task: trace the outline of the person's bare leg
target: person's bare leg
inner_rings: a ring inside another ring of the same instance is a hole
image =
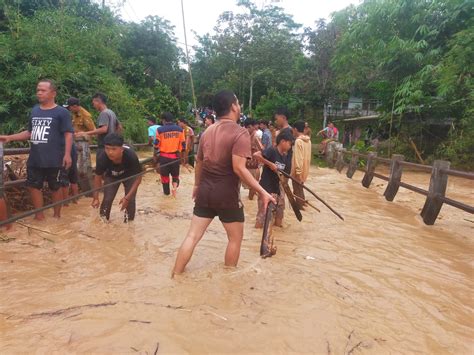
[[[57,189],[59,190],[52,192],[52,202],[54,203],[62,200],[63,198],[63,192],[61,189]],[[60,218],[61,214],[61,205],[56,205],[54,208],[54,217],[56,218]]]
[[[63,187],[61,188],[62,192],[62,199],[67,199],[69,196],[69,187]],[[64,203],[64,206],[67,207],[69,206],[69,203]]]
[[[41,190],[34,188],[29,188],[29,190],[31,197],[32,203],[35,209],[37,209],[43,207],[43,195]],[[39,212],[35,214],[35,219],[40,221],[45,219],[44,213],[43,212]]]
[[[171,192],[173,197],[176,198],[177,195],[178,183],[174,182],[172,184],[172,190]]]
[[[186,237],[183,242],[178,252],[174,268],[172,273],[172,277],[176,274],[181,274],[190,260],[192,256],[194,250],[197,244],[201,239],[210,223],[212,222],[212,219],[193,216],[189,230]]]
[[[72,197],[73,196],[77,196],[79,193],[79,189],[78,184],[71,184]],[[78,199],[77,201],[77,199],[76,199],[72,201],[74,202],[72,203],[77,204]]]
[[[7,219],[8,218],[7,207],[6,203],[4,198],[0,198],[0,221],[3,221]],[[10,224],[9,224],[2,226],[3,227],[7,228],[5,229],[8,230],[10,229],[12,225]],[[0,230],[1,228],[0,226]]]
[[[225,266],[229,266],[233,267],[237,266],[238,261],[240,256],[241,243],[243,238],[244,224],[243,222],[236,222],[232,223],[222,223],[227,233],[228,240],[228,244],[226,249],[225,258]]]
[[[275,225],[277,227],[282,227],[283,225],[283,218],[279,218],[277,219],[275,218],[274,226]]]
[[[264,219],[265,213],[263,204],[261,199],[259,196],[258,201],[258,210],[256,218],[255,228],[260,229],[264,227]]]

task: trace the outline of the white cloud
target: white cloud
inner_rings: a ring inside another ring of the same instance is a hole
[[[185,15],[188,40],[188,45],[192,46],[198,44],[192,30],[201,35],[212,31],[220,14],[225,11],[239,11],[235,0],[184,0]],[[124,20],[137,22],[150,15],[157,15],[170,21],[175,27],[175,33],[181,47],[184,49],[184,34],[182,21],[181,4],[181,0],[126,0],[120,11]],[[257,0],[256,3],[259,6],[273,2],[277,5],[283,7],[287,13],[293,15],[295,21],[301,24],[305,27],[312,26],[317,19],[324,18],[328,19],[331,13],[335,11],[340,10],[349,5],[359,3],[359,0]],[[116,5],[120,2],[115,0],[111,3]]]

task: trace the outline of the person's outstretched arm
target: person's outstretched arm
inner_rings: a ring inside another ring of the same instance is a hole
[[[31,137],[31,132],[30,132],[27,130],[26,130],[19,133],[11,135],[0,135],[0,141],[6,143],[14,141],[22,141],[29,140]]]
[[[264,203],[265,209],[270,201],[276,204],[276,200],[266,191],[263,188],[252,175],[246,167],[247,158],[235,155],[232,155],[232,160],[233,170],[236,175],[238,175],[241,180],[252,189],[258,193],[262,199]]]

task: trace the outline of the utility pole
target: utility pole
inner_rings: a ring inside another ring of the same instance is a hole
[[[193,100],[193,104],[195,109],[197,108],[195,93],[193,80],[191,66],[189,58],[189,53],[187,41],[186,27],[185,22],[185,16],[183,0],[181,0],[182,16],[183,22],[184,36],[186,51],[186,55],[188,67],[189,74],[191,83],[191,87]]]
[[[326,126],[327,122],[327,106],[325,101],[323,109],[323,130]]]

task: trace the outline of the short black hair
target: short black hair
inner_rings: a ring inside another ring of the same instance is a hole
[[[51,84],[50,85],[50,89],[53,91],[57,91],[57,86],[53,80],[45,78],[46,79],[42,79],[38,81],[38,84],[43,82]]]
[[[122,136],[116,133],[108,133],[104,138],[104,145],[109,146],[119,146],[119,147],[123,146],[124,142],[124,140]]]
[[[204,118],[207,119],[211,120],[214,125],[215,121],[214,115],[210,114],[209,114]]]
[[[172,113],[168,112],[164,112],[161,116],[162,119],[166,122],[172,122],[174,121],[174,117]]]
[[[236,95],[231,91],[229,90],[222,90],[215,95],[213,99],[213,108],[216,112],[217,117],[221,117],[226,115],[229,114],[232,104],[235,104],[237,101]]]
[[[106,95],[100,92],[96,92],[92,98],[93,99],[99,99],[105,104],[106,104],[108,100]]]
[[[276,142],[277,146],[282,140],[293,142],[294,140],[294,138],[290,130],[289,129],[285,129],[281,131],[276,138]]]
[[[178,121],[186,124],[187,125],[189,125],[188,121],[184,118],[182,117],[178,119]]]
[[[298,132],[303,133],[305,128],[305,122],[303,121],[299,121],[295,122],[293,126]]]
[[[256,121],[250,118],[247,118],[244,122],[244,127],[246,127],[246,128],[250,126],[252,126],[256,124]]]
[[[269,122],[265,120],[260,120],[259,123],[265,125],[267,128],[269,126]]]
[[[275,111],[275,115],[280,115],[285,116],[286,120],[288,121],[290,118],[290,114],[289,110],[285,107],[280,107]]]

